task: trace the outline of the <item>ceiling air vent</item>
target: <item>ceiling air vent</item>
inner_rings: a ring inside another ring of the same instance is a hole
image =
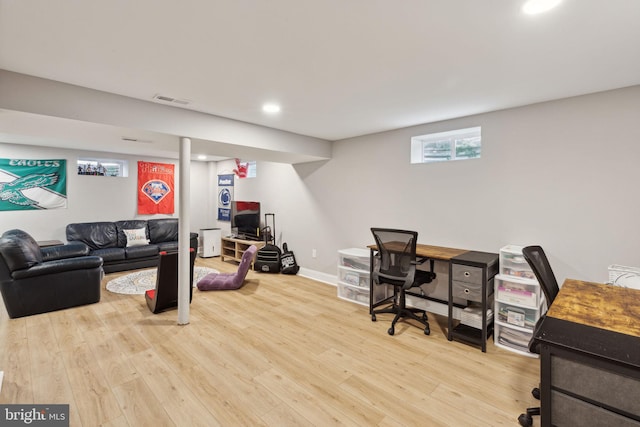
[[[140,139],[133,137],[123,136],[120,138],[124,141],[129,142],[149,143],[153,143],[154,142],[150,140]]]
[[[183,105],[189,105],[191,101],[184,99],[180,99],[167,96],[158,94],[155,94],[153,98],[154,100],[163,102],[164,103],[169,103]]]

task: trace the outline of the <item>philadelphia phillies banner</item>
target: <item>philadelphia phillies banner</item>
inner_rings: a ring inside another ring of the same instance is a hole
[[[146,162],[138,161],[138,214],[174,214],[174,164],[167,164]]]
[[[0,211],[21,210],[35,210],[67,208],[66,173],[66,160],[62,159],[0,159]]]

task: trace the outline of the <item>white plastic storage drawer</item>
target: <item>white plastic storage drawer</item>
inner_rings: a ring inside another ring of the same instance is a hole
[[[370,269],[370,252],[368,249],[360,248],[350,248],[348,249],[343,249],[338,251],[339,259],[338,266],[352,268],[352,269],[363,270],[368,272]]]
[[[341,266],[339,266],[338,269],[339,276],[339,280],[347,284],[366,288],[369,289],[369,278],[370,276],[368,270],[366,273],[361,270],[358,270]]]
[[[523,331],[496,323],[494,329],[494,341],[495,345],[518,353],[532,357],[538,357],[537,354],[529,352],[529,342],[532,337],[532,333],[523,332]]]
[[[536,279],[534,274],[529,265],[522,254],[523,246],[512,245],[508,245],[500,249],[500,274],[514,276],[526,279]]]
[[[345,283],[339,282],[338,285],[338,297],[364,305],[369,305],[369,288],[364,288],[350,285]],[[374,286],[373,290],[374,299],[374,303],[383,300],[386,296],[386,286]]]
[[[527,308],[516,305],[498,301],[496,301],[497,321],[507,324],[517,326],[527,330],[533,330],[539,317],[539,310],[534,308]]]
[[[540,288],[538,284],[535,280],[528,280],[510,276],[500,275],[495,276],[495,298],[499,301],[529,307],[537,308],[540,301]]]

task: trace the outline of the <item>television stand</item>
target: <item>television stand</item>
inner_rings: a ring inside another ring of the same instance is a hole
[[[244,253],[250,246],[254,245],[259,249],[265,246],[265,242],[261,241],[253,241],[239,238],[223,237],[221,239],[221,261],[232,260],[238,262],[240,262]],[[253,269],[253,262],[252,260],[251,268]]]
[[[236,238],[242,240],[255,242],[256,241],[262,241],[262,239],[258,236],[254,236],[241,234],[236,237]]]

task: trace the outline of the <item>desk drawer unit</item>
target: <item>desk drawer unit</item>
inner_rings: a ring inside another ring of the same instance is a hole
[[[482,268],[458,264],[452,264],[452,281],[457,282],[462,282],[482,285],[483,281],[483,270]]]
[[[450,341],[456,338],[481,346],[482,352],[486,352],[486,341],[492,330],[493,318],[487,315],[487,310],[494,290],[493,277],[497,274],[498,266],[498,254],[470,251],[451,259],[450,270],[449,297],[448,337]],[[467,306],[470,302],[480,307],[479,319],[481,319],[481,327],[477,328],[461,323],[454,325],[453,317],[454,299],[467,300]]]
[[[482,290],[485,289],[487,297],[491,295],[493,291],[493,283],[492,278],[486,286],[483,269],[481,268],[457,264],[452,264],[452,280],[451,284],[453,297],[465,299],[469,301],[482,302],[483,293]]]
[[[452,284],[452,294],[454,298],[461,298],[470,301],[478,302],[482,302],[482,293],[483,285],[479,284],[467,283],[454,281]],[[493,286],[487,286],[487,296],[489,296],[488,290]]]
[[[551,354],[551,383],[556,391],[556,400],[553,400],[554,393],[552,391],[552,407],[556,415],[552,418],[556,420],[563,407],[572,406],[577,409],[578,405],[569,405],[562,396],[569,394],[575,397],[577,402],[582,402],[576,398],[589,402],[597,402],[600,406],[607,407],[629,414],[640,419],[640,382],[637,378],[633,378],[622,373],[612,371],[603,366],[590,365]],[[608,411],[611,415],[603,414],[603,419],[613,419],[614,413]],[[557,408],[554,403],[565,402],[564,406]],[[607,381],[602,380],[607,377]]]

